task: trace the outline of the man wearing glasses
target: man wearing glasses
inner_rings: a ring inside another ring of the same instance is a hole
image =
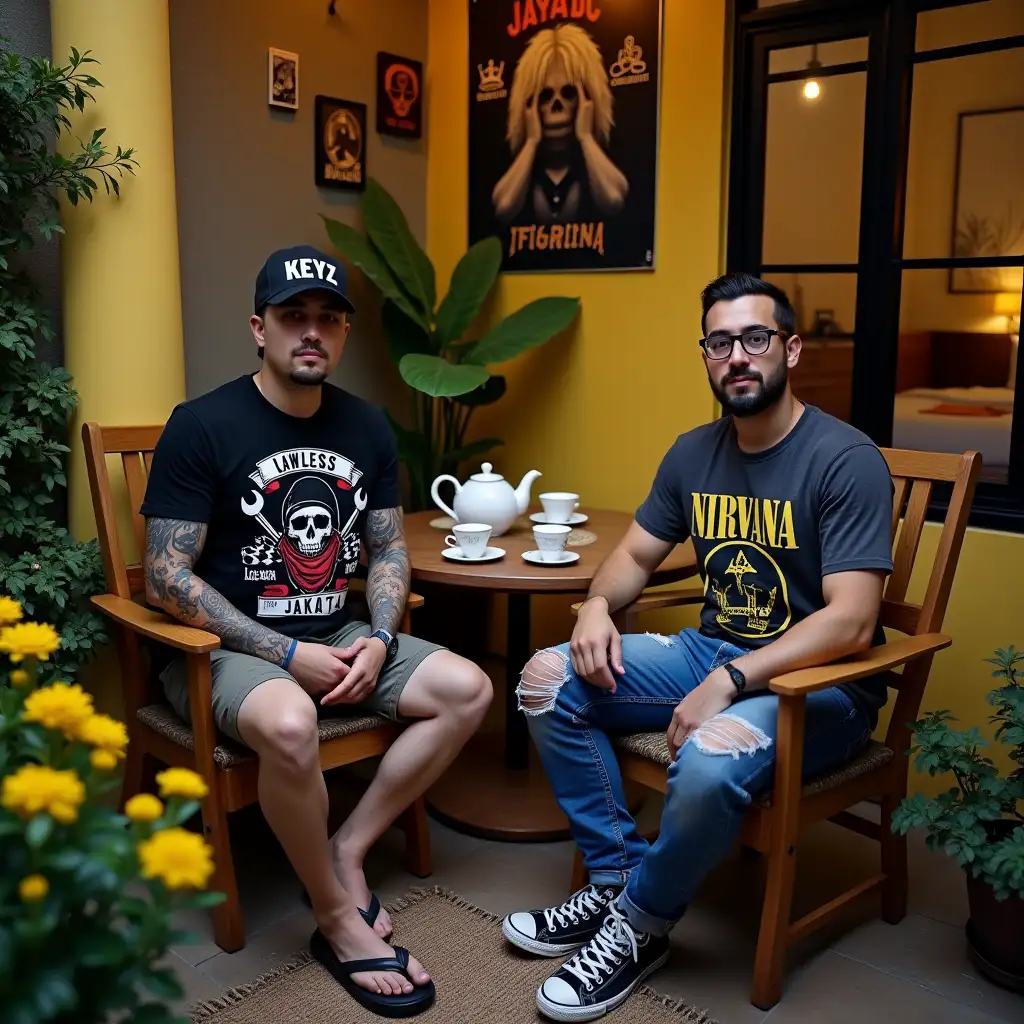
[[[766,689],[771,678],[799,668],[823,664],[885,641],[878,615],[885,576],[891,571],[892,480],[880,450],[857,429],[794,398],[788,378],[802,351],[793,308],[783,290],[747,274],[730,273],[714,281],[702,293],[702,348],[710,386],[727,415],[681,435],[667,452],[628,532],[597,573],[569,643],[535,654],[523,671],[518,696],[543,763],[589,871],[589,883],[559,907],[510,914],[503,922],[503,935],[520,948],[546,957],[573,955],[539,987],[536,1000],[541,1013],[554,1020],[588,1021],[609,1012],[669,957],[669,931],[682,916],[706,873],[731,850],[751,801],[773,783],[778,699]],[[866,743],[887,697],[883,680],[869,680],[813,692],[806,699],[804,773],[817,774],[848,760]],[[699,628],[670,635],[619,635],[610,616],[633,601],[675,544],[692,538],[705,590]],[[673,759],[659,837],[649,846],[630,816],[609,734],[665,729]]]

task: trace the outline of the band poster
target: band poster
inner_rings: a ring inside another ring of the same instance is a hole
[[[654,268],[655,214],[662,0],[469,0],[469,245],[492,234],[503,240],[503,271],[558,271]]]

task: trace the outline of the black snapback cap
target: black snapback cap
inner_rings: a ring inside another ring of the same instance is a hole
[[[257,275],[254,296],[254,311],[258,313],[265,305],[277,305],[305,291],[320,289],[332,292],[338,296],[345,311],[353,314],[356,309],[346,294],[348,286],[346,270],[340,260],[332,258],[314,247],[302,245],[276,251],[270,255]]]

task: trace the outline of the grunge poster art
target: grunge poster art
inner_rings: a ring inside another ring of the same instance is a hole
[[[315,179],[318,186],[352,190],[363,190],[366,183],[366,104],[318,95],[315,100]]]
[[[376,126],[380,134],[416,139],[420,138],[422,133],[422,63],[385,52],[378,52]]]
[[[654,268],[655,213],[662,0],[469,0],[469,244],[494,234],[503,240],[504,271],[646,269]]]

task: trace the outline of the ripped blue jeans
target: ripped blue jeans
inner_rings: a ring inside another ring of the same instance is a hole
[[[626,805],[622,779],[608,734],[668,730],[674,707],[714,669],[746,651],[685,628],[679,635],[631,634],[622,637],[624,675],[618,677],[614,694],[581,680],[573,670],[568,643],[537,653],[526,666],[518,689],[520,708],[527,713],[530,731],[561,809],[566,814],[593,884],[627,884],[619,904],[636,929],[657,935],[667,932],[682,915],[704,876],[732,848],[753,797],[773,784],[778,698],[765,690],[744,696],[691,735],[668,770],[668,786],[658,839],[651,845],[640,835]],[[832,687],[807,696],[803,774],[817,774],[847,760],[869,740],[870,717],[844,691]]]

